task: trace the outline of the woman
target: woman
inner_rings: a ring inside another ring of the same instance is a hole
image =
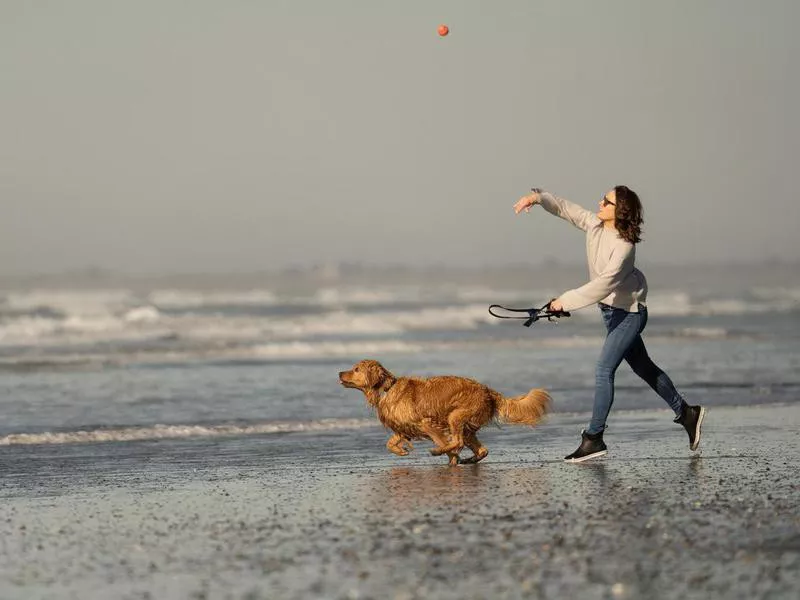
[[[641,334],[647,323],[646,295],[647,285],[644,275],[634,266],[636,244],[641,241],[642,207],[637,194],[625,186],[616,186],[603,197],[596,214],[554,195],[535,188],[514,205],[515,213],[528,212],[533,205],[539,204],[548,212],[564,219],[585,232],[590,281],[578,288],[567,291],[550,303],[550,309],[572,311],[598,303],[608,333],[597,364],[593,415],[588,427],[582,431],[582,441],[577,450],[564,458],[569,462],[580,462],[608,454],[603,434],[614,396],[614,379],[616,370],[623,360],[669,404],[676,416],[675,422],[683,425],[689,436],[690,450],[696,450],[700,443],[701,426],[705,413],[705,407],[688,405],[675,388],[671,380],[648,356]]]

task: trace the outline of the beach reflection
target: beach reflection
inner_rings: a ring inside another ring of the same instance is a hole
[[[582,479],[590,487],[594,487],[603,490],[607,489],[609,484],[608,472],[607,468],[606,461],[596,461],[581,465],[578,465],[577,473],[579,477],[582,475]]]
[[[695,479],[703,475],[703,463],[701,455],[695,454],[690,457],[688,464],[688,473],[691,477],[691,478]]]
[[[527,505],[550,493],[551,487],[547,470],[542,466],[501,468],[496,465],[479,465],[456,467],[394,467],[384,472],[371,475],[365,488],[367,504],[374,510],[388,509],[394,511],[410,510],[414,511],[436,509],[444,506],[468,511],[478,505],[491,504],[499,494],[506,498],[505,503],[516,500],[521,504]]]

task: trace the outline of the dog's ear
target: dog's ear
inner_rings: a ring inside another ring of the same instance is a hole
[[[380,368],[380,379],[379,390],[383,392],[387,391],[394,385],[396,381],[396,377],[390,372],[381,365]]]
[[[377,361],[373,360],[367,360],[362,363],[366,369],[367,373],[367,386],[378,391],[384,391],[389,389],[394,383],[396,379],[387,369]]]
[[[366,372],[366,384],[369,389],[378,389],[382,386],[384,377],[385,369],[377,361],[371,360],[366,360],[361,363]]]

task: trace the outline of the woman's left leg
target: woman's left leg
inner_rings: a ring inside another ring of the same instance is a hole
[[[648,355],[642,337],[638,335],[626,354],[625,359],[636,374],[650,385],[653,390],[669,404],[676,416],[675,422],[681,424],[687,432],[691,451],[697,450],[701,437],[701,427],[706,411],[703,406],[688,404],[676,389],[670,377],[657,366]],[[647,309],[640,304],[639,309],[642,316],[639,333],[641,334],[647,322]]]
[[[645,381],[675,412],[676,416],[680,416],[683,407],[686,403],[675,387],[670,377],[655,364],[649,356],[641,335],[647,324],[648,314],[646,306],[639,304],[639,313],[642,317],[640,323],[639,334],[633,342],[624,357],[636,375]]]

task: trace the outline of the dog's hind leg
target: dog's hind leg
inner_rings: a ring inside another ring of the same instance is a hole
[[[482,445],[482,444],[478,439],[475,432],[469,429],[467,429],[465,436],[465,443],[473,451],[473,456],[461,461],[464,464],[471,464],[479,462],[488,455],[488,449]]]
[[[396,433],[387,441],[386,447],[389,451],[399,456],[404,456],[408,454],[410,450],[413,450],[413,444],[406,438]]]

